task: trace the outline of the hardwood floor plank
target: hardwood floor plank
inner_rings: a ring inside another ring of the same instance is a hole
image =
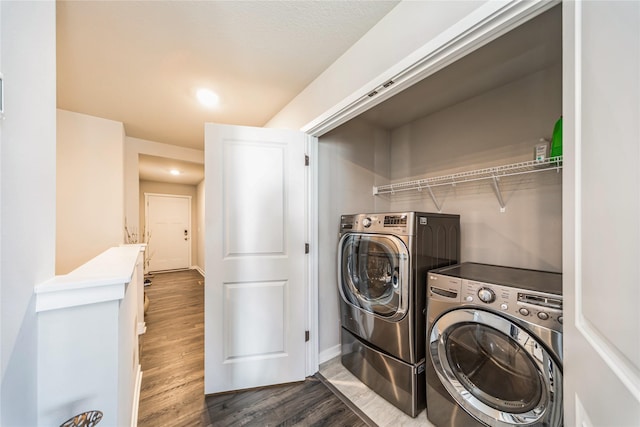
[[[367,425],[345,405],[322,383],[317,379],[312,377],[301,383],[270,387],[231,394],[207,396],[206,400],[210,418],[217,420],[211,424],[216,427],[245,426],[349,426],[359,427]]]
[[[198,282],[202,281],[201,275],[193,270],[154,274],[151,285],[144,288],[151,302],[145,320],[148,329],[143,338],[141,361],[143,373],[138,426],[194,426],[203,425],[202,415],[206,414],[204,402],[204,338],[203,334],[204,320],[204,286]]]
[[[139,427],[187,426],[224,427],[238,426],[259,427],[309,426],[320,427],[328,426],[363,427],[368,425],[330,390],[319,378],[310,377],[303,382],[208,396],[204,396],[204,289],[202,276],[194,270],[157,274],[153,277],[151,286],[144,288],[151,302],[145,318],[147,331],[142,337],[141,363],[143,372],[138,423]]]

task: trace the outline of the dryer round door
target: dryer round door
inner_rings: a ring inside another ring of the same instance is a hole
[[[404,316],[408,307],[409,256],[407,248],[402,240],[392,235],[364,234],[353,233],[344,235],[340,241],[338,274],[339,288],[342,298],[349,304],[383,318],[390,320],[397,320]]]
[[[448,392],[464,410],[487,425],[504,427],[511,426],[561,426],[563,421],[562,400],[562,371],[539,339],[517,324],[493,313],[475,309],[463,308],[444,313],[433,325],[429,340],[429,350],[435,371]]]

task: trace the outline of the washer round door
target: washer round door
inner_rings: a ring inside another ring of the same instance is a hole
[[[429,341],[430,355],[437,375],[448,392],[465,411],[487,425],[504,427],[511,426],[561,426],[563,422],[562,397],[562,374],[561,369],[537,338],[517,324],[490,312],[465,308],[447,312],[434,322]]]
[[[392,235],[366,234],[345,234],[340,241],[339,247],[338,274],[339,288],[342,298],[351,305],[388,320],[397,320],[404,316],[408,307],[409,256],[407,248],[402,240]]]

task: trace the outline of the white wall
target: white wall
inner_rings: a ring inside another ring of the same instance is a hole
[[[560,117],[562,109],[562,68],[559,64],[413,122],[393,131],[391,139],[391,181],[398,182],[532,160],[534,147],[542,136],[550,140],[555,122]],[[507,210],[502,214],[490,181],[433,188],[434,193],[444,213],[461,213],[462,260],[560,272],[562,268],[562,248],[561,173],[546,172],[501,179],[500,186]],[[402,193],[383,197],[391,201],[391,210],[410,210],[437,211],[427,191]]]
[[[140,200],[139,206],[141,221],[140,230],[144,229],[149,231],[149,227],[146,226],[144,222],[145,221],[146,209],[144,204],[145,200],[145,193],[191,196],[191,259],[192,267],[199,258],[198,249],[200,245],[198,233],[193,230],[197,230],[198,218],[198,198],[197,187],[193,185],[189,185],[148,181],[141,180],[139,184],[140,190],[139,196]]]
[[[349,98],[356,91],[364,95],[393,75],[384,76],[402,60],[444,32],[450,27],[483,5],[486,1],[461,1],[433,0],[431,1],[402,1],[377,24],[265,125],[269,127],[298,129]]]
[[[205,198],[206,191],[205,181],[203,180],[197,185],[197,213],[196,230],[195,234],[197,237],[197,256],[195,259],[195,264],[199,269],[201,273],[205,271]]]
[[[139,199],[139,183],[138,160],[139,155],[142,154],[169,158],[197,163],[204,164],[204,151],[187,148],[145,140],[137,138],[125,137],[124,158],[124,204],[125,216],[127,224],[140,224],[144,219],[144,212],[140,212]]]
[[[56,88],[55,1],[40,2],[0,2],[0,21],[1,62],[5,83],[5,119],[0,122],[2,141],[0,152],[1,166],[1,254],[0,273],[1,311],[0,328],[2,386],[0,392],[1,426],[37,425],[37,332],[33,290],[35,285],[53,277],[55,260],[55,225]]]
[[[318,152],[319,161],[319,199],[318,203],[319,255],[318,283],[319,305],[318,309],[320,330],[319,335],[320,363],[329,358],[338,350],[340,325],[339,306],[339,295],[337,285],[337,250],[340,215],[353,213],[387,211],[390,203],[384,199],[372,197],[371,189],[373,185],[388,184],[390,171],[389,154],[390,133],[374,127],[357,119],[355,119],[323,136],[320,140]]]
[[[63,110],[57,110],[57,201],[56,274],[66,274],[93,258],[107,249],[123,242],[124,228],[123,216],[124,204],[123,158],[124,154],[124,127],[122,123]]]
[[[123,123],[58,109],[58,136],[57,233],[56,274],[65,274],[107,249],[123,242],[125,221],[130,227],[144,222],[144,212],[140,212],[138,161],[139,153],[199,163],[204,163],[204,151],[197,150],[129,137],[125,135]]]

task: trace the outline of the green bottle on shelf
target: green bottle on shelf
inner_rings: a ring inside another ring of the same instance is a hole
[[[560,117],[555,124],[552,137],[550,152],[549,156],[552,158],[559,156],[562,156],[562,117]]]

